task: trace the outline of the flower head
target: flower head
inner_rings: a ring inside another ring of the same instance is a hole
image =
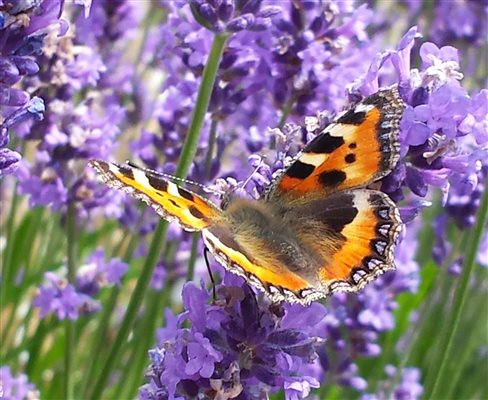
[[[192,12],[196,20],[204,27],[214,32],[229,32],[233,33],[245,30],[254,31],[263,31],[270,27],[272,23],[271,18],[281,12],[281,8],[277,6],[263,6],[261,0],[255,1],[244,1],[224,0],[218,3],[212,1],[200,0],[191,0],[190,3]]]
[[[48,30],[53,28],[54,23],[58,25],[60,34],[64,34],[67,25],[60,18],[62,6],[62,1],[27,1],[14,3],[10,2],[5,4],[0,13],[0,121],[0,175],[12,173],[17,169],[21,157],[18,152],[5,148],[9,140],[9,132],[23,121],[41,120],[44,111],[42,99],[30,95],[35,89],[20,86],[23,82],[39,73],[39,61],[42,56],[44,39]]]
[[[40,317],[42,318],[53,312],[60,320],[67,319],[76,320],[81,315],[89,314],[98,311],[100,307],[99,302],[93,298],[101,289],[109,284],[119,284],[121,277],[128,271],[128,266],[119,259],[115,258],[107,262],[104,259],[104,252],[100,249],[95,251],[87,259],[84,265],[80,267],[77,273],[76,280],[74,284],[68,282],[67,280],[52,272],[45,272],[45,283],[38,289],[38,293],[33,301],[34,306],[40,308]]]
[[[218,298],[214,304],[207,304],[209,297],[206,291],[187,283],[183,292],[185,310],[177,319],[167,312],[168,326],[160,330],[158,347],[151,351],[151,365],[147,376],[151,383],[141,388],[140,398],[150,398],[162,392],[170,398],[201,394],[225,396],[249,395],[265,391],[267,386],[275,389],[284,388],[290,393],[291,398],[308,394],[311,387],[317,387],[317,379],[309,376],[293,376],[303,366],[316,360],[316,348],[320,342],[312,333],[324,317],[323,308],[318,305],[310,308],[294,307],[283,309],[279,307],[259,305],[255,296],[240,278],[229,277],[227,286],[218,286]],[[304,331],[298,329],[301,321],[313,322],[317,323]],[[190,328],[183,328],[183,322],[190,323]]]
[[[28,377],[24,374],[13,375],[8,366],[2,366],[0,369],[0,396],[4,399],[20,400],[28,398],[39,398],[39,392],[33,384],[28,382]]]

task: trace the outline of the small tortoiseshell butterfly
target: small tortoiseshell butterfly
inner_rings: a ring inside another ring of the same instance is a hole
[[[366,187],[392,171],[400,157],[399,124],[405,107],[396,87],[372,94],[344,113],[309,143],[289,167],[281,172],[259,200],[233,198],[225,209],[221,209],[202,197],[167,180],[157,172],[128,165],[118,165],[102,161],[90,161],[92,165],[110,187],[121,189],[149,204],[165,219],[178,221],[185,230],[202,232],[204,242],[220,264],[230,271],[243,277],[251,284],[268,294],[272,301],[287,301],[305,304],[338,291],[356,291],[385,271],[394,269],[393,258],[394,247],[402,225],[396,205],[385,193]]]

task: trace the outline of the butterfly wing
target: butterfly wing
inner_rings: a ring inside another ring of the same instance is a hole
[[[237,235],[226,225],[217,225],[204,230],[202,234],[205,243],[217,260],[223,267],[233,273],[243,277],[248,283],[266,293],[272,301],[278,302],[285,300],[291,302],[306,303],[324,296],[319,294],[312,298],[311,296],[304,298],[300,292],[309,288],[310,284],[307,279],[293,272],[273,253],[273,249],[268,240],[255,236],[250,240],[242,241],[243,235]],[[264,255],[262,250],[269,250],[268,254]]]
[[[219,262],[228,270],[244,277],[249,283],[263,291],[274,301],[285,301],[306,304],[337,291],[357,291],[368,282],[387,270],[394,269],[393,250],[401,228],[401,221],[395,204],[382,192],[366,189],[357,189],[333,194],[323,199],[318,199],[290,209],[279,218],[268,210],[259,211],[260,205],[239,205],[237,211],[246,209],[247,222],[235,230],[232,223],[216,224],[203,231],[204,241]],[[236,220],[231,214],[227,221]]]
[[[159,215],[168,220],[176,220],[186,231],[200,231],[221,217],[221,211],[209,201],[173,183],[166,180],[156,172],[136,167],[128,164],[121,165],[93,159],[90,164],[98,173],[104,182],[112,188],[120,189],[150,205]]]
[[[292,220],[297,221],[294,229],[298,238],[303,242],[312,244],[314,252],[318,253],[324,261],[317,271],[321,291],[326,294],[338,291],[357,291],[374,278],[386,271],[394,269],[393,252],[399,234],[402,228],[402,224],[397,207],[389,197],[380,191],[364,189],[359,189],[336,193],[326,198],[314,201],[290,211]]]
[[[318,198],[342,190],[366,185],[388,174],[395,166],[400,156],[399,133],[399,125],[405,106],[396,87],[374,93],[346,112],[308,144],[292,164],[277,180],[265,197],[269,200],[286,197],[292,198],[305,196]]]
[[[382,192],[365,189],[354,189],[368,184],[388,174],[398,162],[400,150],[399,141],[399,124],[405,107],[396,87],[376,93],[365,99],[340,117],[311,142],[264,196],[264,203],[268,209],[259,216],[264,225],[259,227],[258,218],[248,218],[248,222],[256,226],[248,232],[234,230],[227,224],[213,226],[203,232],[204,240],[219,262],[228,269],[242,276],[250,283],[264,291],[275,301],[283,300],[305,304],[336,291],[356,291],[383,272],[393,268],[393,250],[402,224],[395,204]],[[274,219],[264,220],[274,212]]]

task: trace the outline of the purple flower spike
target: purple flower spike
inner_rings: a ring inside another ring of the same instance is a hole
[[[84,8],[84,17],[87,18],[89,17],[92,3],[92,0],[74,0],[74,3],[80,5],[82,5]]]
[[[15,400],[40,398],[40,394],[34,384],[28,382],[28,377],[24,374],[13,375],[9,367],[4,365],[0,369],[0,395],[2,399],[10,399]]]
[[[44,103],[43,99],[37,97],[33,97],[27,104],[11,113],[5,120],[1,126],[3,128],[10,128],[25,121],[29,119],[38,120],[42,120],[45,109]]]
[[[189,343],[187,349],[188,361],[185,367],[185,372],[189,375],[199,374],[202,378],[210,378],[214,371],[214,363],[221,361],[223,357],[221,353],[214,349],[207,338],[197,331],[194,336],[194,341]]]
[[[282,8],[278,6],[265,6],[260,9],[260,11],[255,15],[260,18],[268,18],[273,17],[278,15],[282,13]]]
[[[0,105],[4,106],[15,107],[20,107],[27,103],[30,97],[29,94],[21,90],[10,88],[4,85],[0,85]]]
[[[177,319],[167,315],[169,326],[158,334],[166,351],[162,353],[152,350],[158,357],[151,357],[150,384],[141,388],[140,397],[147,398],[148,394],[159,392],[174,396],[196,396],[209,390],[219,393],[234,393],[246,397],[257,391],[265,393],[267,385],[283,389],[293,398],[308,394],[311,388],[318,386],[317,376],[304,375],[300,377],[294,375],[302,365],[311,363],[316,357],[315,350],[318,346],[318,340],[313,335],[325,315],[322,305],[306,308],[293,307],[289,310],[274,306],[260,306],[255,296],[241,278],[226,274],[226,286],[217,287],[218,298],[213,306],[207,303],[209,293],[190,284],[185,285],[183,296],[186,311]],[[316,322],[304,330],[290,328],[295,323],[293,315],[299,315],[301,321]],[[180,328],[184,320],[191,322],[191,328]]]
[[[285,398],[289,400],[297,400],[305,398],[309,395],[312,388],[316,388],[320,387],[319,381],[312,377],[305,377],[303,378],[291,378],[285,382],[284,388],[285,390]]]
[[[351,92],[357,92],[365,97],[377,92],[379,90],[378,75],[379,71],[383,66],[386,61],[390,59],[392,53],[388,52],[384,52],[376,55],[373,61],[370,65],[366,74],[358,80],[348,87]]]
[[[0,150],[0,176],[12,173],[18,168],[18,164],[21,159],[21,155],[14,151],[5,148]]]
[[[237,32],[248,29],[248,28],[252,26],[255,20],[255,17],[251,14],[244,14],[230,21],[227,25],[227,29],[231,32]]]
[[[400,371],[398,371],[393,365],[388,365],[384,368],[388,379],[379,383],[380,391],[374,394],[363,394],[360,398],[360,400],[370,400],[385,399],[390,398],[393,394],[393,398],[400,400],[417,400],[421,398],[424,390],[420,382],[420,376],[421,378],[420,370],[416,368],[406,368]],[[392,382],[396,382],[401,381],[394,387],[392,387]]]
[[[67,319],[76,320],[80,314],[85,314],[97,311],[100,307],[99,303],[95,301],[88,296],[77,292],[74,287],[63,279],[58,278],[54,273],[47,272],[44,277],[48,282],[41,287],[33,302],[33,305],[40,308],[40,316],[42,318],[51,313],[56,314],[57,318],[61,320]]]
[[[209,4],[202,4],[199,9],[199,10],[202,15],[202,17],[206,19],[210,24],[214,25],[217,21],[217,15],[215,9]]]
[[[92,313],[98,311],[100,307],[99,302],[93,298],[101,289],[109,284],[119,284],[122,277],[128,269],[128,265],[115,258],[105,263],[103,250],[97,249],[92,254],[78,270],[75,284],[68,283],[66,280],[51,272],[45,273],[45,279],[47,283],[41,286],[36,297],[33,302],[34,306],[39,307],[40,309],[41,318],[51,313],[55,313],[59,319],[70,319],[75,320],[81,315]]]
[[[24,77],[29,76],[33,78],[38,74],[40,69],[37,60],[42,57],[44,40],[46,36],[46,29],[53,24],[60,23],[59,19],[62,9],[62,0],[44,1],[27,1],[2,3],[2,11],[0,15],[0,91],[0,148],[6,146],[8,139],[8,129],[31,117],[40,120],[44,111],[41,98],[30,98],[30,93],[36,92],[38,83],[34,78],[28,90],[22,85]],[[18,153],[1,149],[1,156],[0,175],[7,174],[16,170],[19,157]]]
[[[247,30],[256,31],[261,31],[269,29],[272,25],[271,17],[275,16],[281,11],[281,7],[271,6],[264,7],[260,10],[262,0],[254,0],[245,2],[232,0],[228,0],[220,1],[216,3],[208,0],[192,0],[190,3],[192,12],[196,20],[201,25],[214,32],[221,32],[225,30],[230,33],[235,33]]]
[[[234,12],[234,1],[232,0],[223,0],[219,7],[218,12],[219,17],[223,22],[227,22],[232,16]]]
[[[396,51],[392,53],[391,60],[394,66],[399,78],[400,83],[407,82],[410,77],[410,54],[413,47],[415,43],[415,39],[422,37],[418,30],[416,26],[414,26],[402,37]]]

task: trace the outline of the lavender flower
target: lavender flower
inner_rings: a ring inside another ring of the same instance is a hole
[[[452,2],[437,2],[434,8],[434,15],[431,37],[438,43],[453,43],[457,41],[464,41],[475,46],[482,46],[486,39],[487,32],[486,19],[488,15],[488,11],[485,3],[474,1]]]
[[[58,319],[62,320],[67,319],[74,320],[78,319],[79,315],[95,312],[100,308],[100,304],[89,296],[82,293],[78,293],[74,287],[65,280],[60,278],[55,274],[51,272],[46,272],[45,277],[46,283],[41,286],[33,302],[33,305],[40,308],[40,317],[43,318],[50,313],[54,313]]]
[[[121,132],[120,127],[127,115],[121,98],[133,89],[122,84],[133,79],[126,73],[122,77],[118,69],[109,70],[112,63],[125,72],[133,70],[123,66],[121,44],[138,23],[132,7],[126,2],[111,3],[85,3],[85,14],[91,13],[89,20],[80,15],[77,22],[78,36],[68,35],[61,38],[50,32],[46,37],[46,44],[42,59],[44,66],[55,66],[50,68],[43,67],[39,75],[29,81],[29,85],[39,87],[38,93],[42,96],[46,105],[45,120],[31,129],[21,129],[17,134],[25,140],[36,140],[38,152],[34,163],[22,163],[18,175],[20,193],[30,196],[30,206],[49,205],[55,210],[65,211],[71,203],[76,205],[77,217],[85,218],[99,213],[103,206],[105,214],[129,221],[130,216],[120,212],[120,205],[128,200],[119,194],[114,194],[100,187],[95,180],[93,171],[80,172],[85,168],[87,160],[93,158],[108,158],[113,152],[115,139]],[[86,96],[80,101],[73,101],[77,91],[84,91]],[[94,91],[95,86],[104,93]],[[49,84],[50,91],[43,92]]]
[[[9,131],[23,121],[37,119],[42,119],[43,107],[41,98],[36,97],[31,98],[29,91],[18,87],[25,77],[36,75],[39,71],[38,61],[43,51],[42,46],[46,31],[56,23],[60,24],[60,34],[64,33],[66,28],[65,24],[60,18],[62,1],[25,1],[25,2],[5,4],[0,13],[0,101],[1,108],[0,117],[0,175],[12,173],[16,170],[21,157],[19,153],[6,148],[9,141]]]
[[[386,62],[390,60],[399,78],[404,80],[400,84],[409,105],[402,121],[402,152],[409,164],[405,167],[399,164],[393,174],[385,178],[385,188],[393,198],[401,199],[403,195],[398,190],[405,185],[415,194],[422,197],[427,195],[429,186],[439,187],[444,192],[445,202],[461,183],[468,194],[474,190],[476,184],[469,185],[466,179],[475,182],[481,163],[488,155],[486,147],[478,147],[486,143],[488,135],[486,113],[482,117],[479,111],[482,104],[486,104],[486,93],[482,92],[471,98],[458,82],[463,76],[458,72],[459,68],[457,51],[452,47],[447,46],[440,49],[432,43],[424,43],[420,49],[420,55],[423,61],[422,71],[408,70],[410,55],[414,40],[418,37],[413,27],[404,37],[397,51],[388,53],[382,56],[381,66],[387,66]],[[376,69],[374,74],[368,73],[351,88],[364,93],[364,88],[377,78],[380,69]],[[471,219],[475,212],[475,208],[470,211]]]
[[[420,382],[421,374],[417,368],[406,368],[400,371],[392,365],[387,365],[385,368],[386,375],[388,376],[388,380],[380,383],[380,391],[374,394],[365,394],[361,396],[360,400],[386,400],[392,398],[400,400],[411,400],[420,399],[423,393],[423,388]],[[392,384],[397,379],[401,380],[394,388]]]
[[[201,25],[210,30],[217,33],[226,31],[231,33],[245,30],[254,31],[263,31],[270,27],[272,23],[271,18],[281,12],[281,8],[277,6],[262,6],[262,0],[254,1],[243,1],[225,0],[219,3],[203,0],[191,0],[190,3],[192,12],[195,18]]]
[[[105,260],[105,255],[103,249],[97,249],[89,256],[82,267],[78,269],[76,286],[85,293],[94,294],[98,292],[101,287],[104,287],[110,284],[120,285],[120,279],[124,276],[128,269],[128,265],[120,260],[119,258],[113,258],[107,262]]]
[[[183,311],[176,315],[171,310],[181,310],[177,295],[166,301],[165,324],[157,332],[157,346],[149,351],[148,384],[140,388],[139,398],[263,398],[279,391],[289,400],[314,396],[314,388],[331,385],[342,397],[354,391],[364,398],[419,398],[423,392],[420,368],[386,367],[386,378],[371,394],[370,374],[361,367],[366,358],[394,356],[393,346],[382,347],[384,335],[396,328],[396,312],[411,312],[397,296],[415,297],[420,282],[418,254],[421,223],[415,216],[442,192],[443,207],[434,222],[435,235],[434,260],[440,264],[455,256],[447,271],[459,274],[464,254],[455,254],[446,234],[455,222],[463,230],[473,225],[487,177],[488,91],[476,89],[479,59],[486,29],[481,24],[487,8],[475,2],[436,2],[430,26],[421,3],[409,1],[411,13],[400,15],[402,4],[389,7],[389,13],[378,12],[379,1],[371,8],[351,2],[204,0],[148,2],[140,7],[127,0],[62,2],[54,0],[0,2],[0,174],[16,171],[18,195],[29,198],[29,206],[43,206],[59,212],[64,223],[67,209],[75,208],[84,246],[87,242],[83,229],[99,229],[98,215],[117,219],[123,230],[121,249],[133,249],[131,264],[148,254],[146,236],[153,232],[159,218],[150,210],[142,210],[122,193],[105,189],[85,166],[89,158],[127,158],[155,169],[174,173],[193,112],[202,112],[194,106],[214,37],[227,38],[189,178],[205,185],[213,184],[217,192],[259,199],[277,171],[287,166],[304,145],[323,130],[339,110],[382,87],[396,84],[408,106],[401,127],[401,158],[395,170],[377,185],[397,203],[406,226],[395,254],[397,270],[380,278],[356,295],[334,294],[325,304],[313,303],[308,307],[270,304],[239,278],[215,266],[225,285],[217,285],[217,298],[213,302],[205,288],[187,284],[182,293]],[[89,332],[96,326],[99,303],[97,296],[106,285],[118,285],[126,293],[122,279],[129,267],[118,258],[107,259],[100,248],[80,262],[73,281],[64,279],[64,268],[46,273],[33,302],[42,318],[52,314],[58,319],[94,318],[85,328]],[[194,245],[190,235],[171,224],[150,285],[154,290],[173,289],[172,283],[183,281]],[[6,299],[15,319],[27,295],[17,297],[9,288],[24,291],[45,266],[21,265],[9,238],[0,238],[2,254],[11,262],[5,275]],[[19,370],[32,329],[13,336],[6,360]],[[26,369],[42,392],[61,396],[45,375],[40,382],[36,371],[45,369],[30,351]],[[135,384],[137,371],[126,368],[119,383],[112,373],[116,394]],[[396,20],[409,27],[408,17],[422,26],[409,29],[397,45],[381,41],[397,34]],[[23,207],[13,207],[11,234],[23,225]],[[4,393],[11,381],[25,382],[3,367],[0,371]],[[24,160],[9,139],[14,135],[29,150]],[[207,279],[203,259],[197,256],[195,277]],[[139,351],[120,351],[121,358],[133,365]],[[146,335],[133,335],[129,343],[143,349]],[[63,330],[46,331],[47,341],[56,343]],[[72,376],[76,386],[84,372],[79,362]],[[486,265],[486,234],[478,258]],[[119,153],[118,142],[129,143],[130,154]],[[153,316],[138,312],[143,328]],[[72,29],[58,17],[63,8]],[[130,318],[116,330],[130,329]],[[109,338],[114,327],[108,324],[106,333]],[[33,333],[42,341],[43,329]],[[445,23],[459,18],[455,27]]]
[[[39,392],[33,384],[28,382],[28,377],[24,374],[13,375],[9,367],[3,365],[0,369],[0,395],[2,399],[21,400],[28,398],[39,398]]]
[[[467,130],[474,131],[471,127],[478,124],[477,135],[483,141],[482,118],[478,111],[480,107],[479,95],[475,97],[477,105],[469,110],[469,97],[457,82],[463,77],[458,71],[457,54],[452,48],[439,49],[427,43],[420,49],[424,63],[421,71],[411,70],[410,55],[415,41],[419,36],[415,27],[406,34],[396,49],[378,55],[369,70],[349,88],[352,98],[371,94],[379,88],[381,82],[393,83],[399,81],[401,91],[405,99],[411,106],[407,111],[402,126],[402,161],[391,175],[382,180],[382,188],[396,200],[404,198],[404,191],[407,187],[417,196],[423,197],[428,195],[428,188],[434,186],[442,187],[447,194],[458,176],[465,176],[471,167],[476,172],[477,160],[483,157],[484,151],[477,149],[466,141]],[[405,291],[416,292],[419,283],[418,268],[412,249],[416,247],[416,227],[410,224],[403,245],[398,246],[398,271],[382,278],[366,289],[352,300],[344,294],[332,297],[329,315],[320,326],[318,337],[328,337],[327,347],[318,350],[322,371],[304,381],[312,385],[321,373],[333,371],[338,383],[362,391],[366,389],[366,380],[360,376],[355,360],[358,356],[367,357],[377,356],[382,350],[377,342],[381,333],[393,329],[394,325],[393,311],[396,307],[396,296]],[[331,114],[320,114],[315,118],[308,118],[307,130],[295,125],[287,125],[281,130],[272,130],[246,144],[253,151],[266,149],[272,142],[275,147],[275,158],[268,159],[262,165],[259,157],[253,155],[249,156],[249,164],[257,169],[251,178],[252,186],[246,187],[252,198],[260,194],[270,180],[273,172],[283,167],[298,149],[299,143],[310,140],[331,120]],[[151,393],[179,393],[177,381],[182,383],[183,377],[160,375],[154,372],[151,389],[148,385],[140,391],[143,398]],[[227,383],[232,382],[231,388],[236,391],[245,387],[237,365],[227,367]],[[199,299],[186,308],[188,313],[195,309],[194,325],[199,320],[199,326],[204,327],[207,321],[201,317],[206,313],[201,305],[205,299]],[[159,358],[152,368],[159,373],[169,368],[165,361],[176,363],[166,352],[156,351]],[[409,195],[405,213],[415,213],[414,208],[421,208],[427,202],[419,202],[415,197]],[[463,154],[457,154],[446,147],[448,141],[456,141],[463,149]],[[227,177],[224,185],[239,186],[233,177]],[[226,385],[218,380],[212,384],[212,388],[222,388]],[[338,352],[342,354],[334,362],[330,362],[330,355]],[[345,352],[345,344],[351,341],[354,337],[352,349]],[[236,115],[232,114],[223,123],[233,122]],[[183,341],[183,348],[190,339],[181,337],[177,340]],[[348,336],[340,333],[343,326],[347,327]],[[202,358],[199,366],[209,368]],[[313,6],[305,10],[293,10],[306,14]],[[165,382],[173,382],[169,392]],[[300,387],[295,382],[289,387]],[[308,385],[303,383],[304,394]],[[244,33],[239,39],[246,40]],[[199,381],[198,387],[206,386]],[[246,102],[241,105],[246,110]]]
[[[227,275],[227,285],[218,287],[218,299],[214,305],[207,305],[209,297],[206,291],[187,283],[183,291],[184,311],[178,318],[166,311],[167,326],[158,331],[158,347],[150,351],[151,365],[147,374],[150,383],[140,389],[139,397],[144,399],[173,398],[202,395],[216,396],[223,398],[254,396],[266,393],[269,387],[273,390],[285,388],[290,398],[307,395],[312,387],[319,386],[314,376],[294,376],[303,365],[310,363],[316,358],[315,349],[321,341],[312,334],[326,313],[319,304],[309,308],[291,307],[284,309],[274,306],[260,306],[247,285],[239,278]],[[300,322],[316,322],[304,330],[299,328]],[[191,324],[191,328],[182,328],[185,321]]]
[[[117,258],[113,258],[109,262],[105,262],[103,250],[97,249],[92,254],[78,270],[75,284],[68,283],[65,279],[52,272],[45,272],[45,279],[46,283],[41,286],[33,302],[33,305],[40,308],[40,316],[42,318],[51,313],[55,314],[57,318],[61,320],[66,319],[76,320],[80,315],[89,314],[98,311],[100,307],[100,303],[92,297],[99,293],[101,288],[111,284],[120,284],[120,280],[128,269],[127,265]]]

